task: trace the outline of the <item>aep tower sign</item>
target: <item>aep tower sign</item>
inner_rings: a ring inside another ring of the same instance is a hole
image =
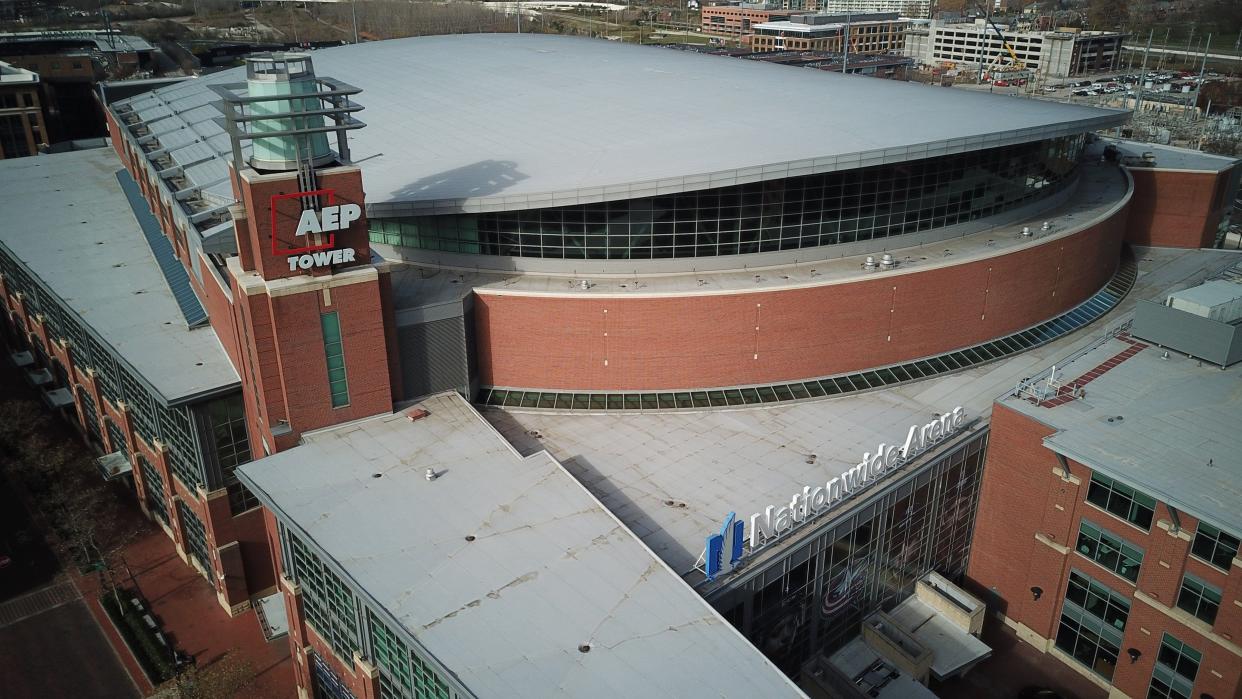
[[[321,189],[312,191],[273,195],[271,199],[271,243],[273,256],[287,256],[290,271],[302,270],[355,261],[357,252],[352,248],[335,249],[336,239],[335,232],[346,230],[363,216],[360,204],[335,204],[335,191],[331,189]],[[283,248],[280,240],[277,211],[282,200],[301,200],[308,197],[323,197],[327,202],[323,207],[302,210],[293,236],[304,244]]]

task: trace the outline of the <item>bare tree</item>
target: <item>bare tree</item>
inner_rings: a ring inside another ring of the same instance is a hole
[[[237,650],[230,650],[204,666],[189,666],[161,689],[158,696],[180,699],[227,699],[244,695],[247,699],[251,699],[255,696],[253,691],[248,691],[255,677],[255,670],[252,663]]]

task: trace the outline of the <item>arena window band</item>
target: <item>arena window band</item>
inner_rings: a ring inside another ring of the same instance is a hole
[[[630,260],[711,257],[822,247],[892,237],[945,227],[992,216],[1053,194],[1074,180],[1085,138],[1079,135],[897,163],[689,192],[600,203],[481,214],[459,214],[369,219],[370,242],[440,252],[552,259],[611,259]]]
[[[1053,341],[1098,319],[1114,308],[1131,291],[1137,276],[1137,265],[1128,250],[1110,282],[1089,299],[1063,314],[1031,328],[994,340],[963,349],[892,366],[798,382],[709,390],[646,392],[589,392],[543,391],[496,387],[482,387],[476,398],[477,403],[490,406],[536,410],[637,411],[659,411],[735,407],[810,399],[866,391],[958,371],[1007,357]]]

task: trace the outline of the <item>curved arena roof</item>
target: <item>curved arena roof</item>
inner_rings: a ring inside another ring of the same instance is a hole
[[[1128,112],[955,90],[652,47],[550,35],[478,34],[410,38],[325,49],[313,53],[316,72],[358,86],[366,128],[350,133],[352,157],[364,172],[370,216],[507,210],[597,202],[700,189],[902,161],[1030,141],[1115,126],[1127,121]],[[193,185],[220,200],[232,199],[225,168],[230,149],[209,84],[244,82],[244,70],[239,67],[119,102],[132,106]]]

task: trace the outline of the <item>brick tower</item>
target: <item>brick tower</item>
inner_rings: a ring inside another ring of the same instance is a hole
[[[349,115],[362,108],[348,99],[360,90],[331,79],[315,77],[310,56],[285,53],[248,58],[246,84],[219,87],[233,148],[232,181],[238,203],[232,210],[238,255],[227,260],[233,293],[233,318],[255,457],[296,445],[302,432],[390,411],[393,402],[385,328],[381,270],[371,263],[361,170],[350,163],[346,132],[364,125]],[[243,160],[241,144],[251,141],[251,157]],[[336,149],[329,147],[330,134],[336,134]]]

